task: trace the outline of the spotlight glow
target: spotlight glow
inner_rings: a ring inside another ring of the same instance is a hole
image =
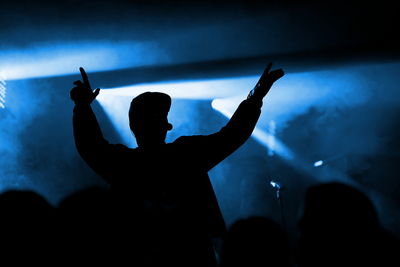
[[[324,161],[322,160],[318,160],[320,161],[316,161],[314,164],[314,167],[318,167],[323,165],[324,163]]]
[[[130,105],[131,99],[130,97],[107,94],[109,90],[101,90],[99,94],[96,99],[104,111],[110,119],[110,121],[124,142],[127,146],[132,147],[136,146],[135,140],[133,137],[129,127],[129,123],[128,112]]]
[[[276,183],[278,182],[270,181],[270,185],[274,188],[279,189],[281,188],[280,184]]]

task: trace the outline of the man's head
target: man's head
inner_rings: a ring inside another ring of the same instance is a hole
[[[135,136],[139,146],[152,146],[165,143],[166,132],[172,129],[172,125],[168,121],[167,117],[171,104],[171,97],[167,94],[156,92],[146,92],[139,95],[133,99],[130,106],[129,115],[130,127]]]

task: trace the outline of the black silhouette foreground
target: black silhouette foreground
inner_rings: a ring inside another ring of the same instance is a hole
[[[138,147],[133,149],[120,144],[109,144],[104,138],[98,123],[90,105],[99,93],[100,89],[93,91],[84,68],[79,68],[83,79],[75,82],[70,95],[75,104],[73,115],[74,136],[77,150],[89,166],[109,183],[113,202],[113,223],[109,226],[114,235],[114,251],[110,252],[117,258],[141,266],[215,266],[216,262],[212,239],[220,237],[227,231],[212,187],[207,172],[241,146],[250,136],[259,118],[263,99],[275,81],[285,75],[281,69],[271,71],[270,63],[255,87],[250,93],[247,99],[243,101],[225,127],[218,132],[210,135],[194,136],[183,136],[171,143],[165,143],[166,133],[173,128],[167,117],[171,104],[171,99],[167,94],[156,92],[146,92],[133,99],[129,111],[130,127],[137,141]]]
[[[235,267],[239,266],[254,267],[270,266],[279,267],[291,267],[291,258],[288,238],[282,227],[270,218],[258,216],[253,216],[248,218],[236,221],[229,229],[224,240],[221,253],[221,262],[220,267]]]
[[[307,191],[305,196],[304,211],[299,226],[298,263],[298,267],[331,266],[399,266],[398,255],[400,248],[398,239],[380,225],[377,212],[371,200],[362,192],[351,186],[336,182],[311,186]]]
[[[0,193],[0,211],[1,241],[0,245],[2,260],[9,265],[18,266],[34,265],[38,266],[49,265],[54,262],[49,258],[56,253],[54,243],[58,241],[54,236],[55,227],[54,226],[54,209],[46,199],[34,191],[13,189]]]

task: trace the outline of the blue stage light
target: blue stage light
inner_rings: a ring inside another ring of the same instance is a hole
[[[314,167],[318,167],[323,165],[324,163],[324,161],[322,160],[318,160],[320,161],[316,161],[314,164]]]
[[[103,95],[102,99],[106,98],[108,95],[121,96],[128,96],[132,98],[147,91],[160,92],[166,93],[173,98],[186,99],[211,100],[217,98],[223,98],[237,95],[241,95],[245,92],[249,91],[257,80],[258,76],[244,76],[246,77],[201,80],[173,81],[154,83],[149,83],[133,85],[115,88],[106,88],[101,91]]]
[[[270,181],[270,184],[273,188],[280,189],[281,187],[279,183],[272,181]]]
[[[258,127],[256,127],[253,132],[252,135],[255,139],[265,146],[270,150],[272,150],[277,154],[285,159],[290,160],[294,159],[294,155],[292,151],[281,142],[276,136],[266,132]],[[234,98],[216,99],[212,101],[212,107],[219,112],[229,118],[233,115],[233,113],[237,106],[236,101],[237,97]],[[238,99],[244,99],[245,97],[243,96]]]
[[[164,64],[169,63],[168,59],[164,52],[155,44],[150,42],[136,42],[132,41],[120,42],[98,41],[96,42],[47,43],[39,44],[22,49],[10,50],[3,50],[0,56],[0,69],[7,78],[7,80],[15,80],[44,77],[61,76],[75,74],[79,74],[78,67],[82,66],[90,72],[108,71],[126,68]]]

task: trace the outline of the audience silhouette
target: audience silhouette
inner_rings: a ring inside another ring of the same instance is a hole
[[[79,191],[72,194],[63,199],[59,204],[57,211],[58,239],[60,257],[67,259],[70,263],[79,262],[86,264],[97,264],[116,263],[116,259],[113,259],[110,253],[113,245],[111,237],[112,231],[110,227],[112,223],[111,204],[108,190],[98,187],[91,187]]]
[[[291,253],[290,253],[288,237],[284,231],[277,223],[270,219],[263,217],[254,216],[249,218],[236,221],[230,228],[224,240],[224,241],[221,253],[221,267],[235,267],[239,266],[248,267],[265,267],[269,266],[274,267],[287,267],[291,266]]]
[[[145,92],[132,100],[129,112],[130,127],[139,147],[132,149],[120,144],[109,144],[105,139],[90,105],[99,93],[100,89],[92,90],[86,72],[81,68],[82,81],[76,81],[70,95],[75,104],[73,115],[74,136],[77,150],[89,166],[110,184],[113,208],[119,211],[114,213],[116,235],[123,239],[115,244],[128,244],[117,249],[118,257],[125,257],[128,262],[139,263],[145,266],[216,266],[216,261],[212,239],[220,237],[227,231],[212,187],[207,172],[241,146],[250,136],[259,118],[263,99],[275,81],[285,75],[281,69],[271,71],[270,63],[255,87],[240,105],[226,126],[216,133],[202,136],[183,136],[171,143],[165,143],[166,133],[172,129],[167,117],[171,104],[171,98],[166,94],[158,92]]]
[[[29,190],[10,190],[0,194],[0,206],[1,218],[0,222],[1,228],[1,252],[2,260],[12,265],[33,264],[45,264],[50,262],[48,253],[52,254],[52,245],[55,240],[53,239],[54,227],[54,209],[41,195]]]
[[[384,230],[380,225],[376,211],[372,203],[364,193],[351,186],[336,182],[313,186],[306,192],[303,215],[299,223],[300,232],[298,248],[298,263],[300,267],[317,266],[372,266],[384,266],[391,265],[398,261],[394,256],[393,252],[398,245],[397,239]]]

